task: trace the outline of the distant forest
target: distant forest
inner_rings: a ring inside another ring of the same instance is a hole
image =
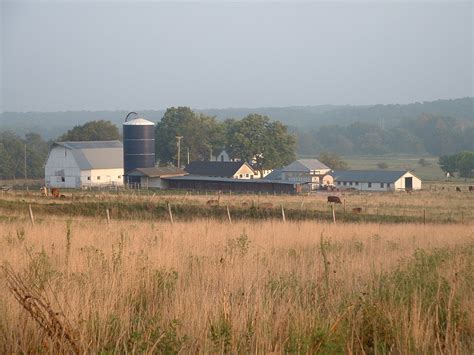
[[[281,121],[296,138],[298,156],[317,156],[322,152],[332,152],[342,155],[427,154],[439,156],[455,154],[462,151],[474,151],[474,98],[453,99],[403,105],[347,106],[316,106],[275,108],[194,110],[206,122],[213,122],[216,127],[225,126],[234,119],[240,119],[254,113],[267,116],[273,121]],[[28,168],[29,176],[42,176],[42,162],[46,157],[49,144],[76,126],[91,121],[103,120],[112,122],[113,136],[120,138],[121,124],[127,112],[123,111],[84,111],[82,112],[61,112],[47,113],[33,112],[23,113],[5,112],[0,117],[0,178],[22,176],[23,170],[24,145],[27,144]],[[161,122],[165,113],[164,111],[139,111],[140,115],[154,122]],[[207,136],[208,141],[219,140]],[[219,132],[218,128],[206,132]],[[67,134],[74,135],[74,129]],[[156,139],[162,139],[158,133]],[[170,143],[174,147],[174,141]]]

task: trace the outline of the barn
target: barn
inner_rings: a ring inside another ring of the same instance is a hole
[[[67,141],[65,142],[55,142],[51,148],[45,166],[45,183],[47,187],[70,188],[79,188],[87,186],[119,186],[123,185],[123,147],[121,141],[97,141],[77,142]]]
[[[336,187],[342,189],[349,189],[365,191],[393,191],[416,190],[420,190],[422,185],[421,179],[414,175],[412,172],[404,170],[399,171],[379,170],[341,170],[339,171],[334,171],[330,174],[334,177],[335,185]]]
[[[238,179],[251,179],[255,178],[257,174],[253,168],[246,162],[208,161],[193,161],[185,167],[186,172],[193,175],[205,176],[212,177],[231,178]]]
[[[128,175],[132,177],[138,177],[140,182],[140,188],[153,188],[164,189],[168,188],[168,183],[163,179],[171,177],[188,175],[188,173],[181,169],[174,167],[157,167],[153,168],[138,168],[131,171]]]

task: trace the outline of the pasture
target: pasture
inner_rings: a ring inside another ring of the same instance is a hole
[[[68,352],[87,353],[141,352],[152,353],[377,353],[472,353],[474,330],[473,258],[474,254],[473,193],[440,190],[415,193],[365,194],[348,193],[343,195],[347,205],[334,206],[337,220],[334,224],[325,195],[291,196],[156,194],[144,191],[139,194],[75,193],[62,200],[41,198],[37,193],[14,192],[0,198],[0,285],[0,353]],[[175,221],[170,221],[166,206],[171,206]],[[29,219],[28,206],[32,206],[35,224]],[[281,204],[286,210],[286,224],[281,217]],[[362,214],[352,214],[352,208],[361,206]],[[220,206],[209,206],[207,201],[217,199]],[[232,223],[227,219],[226,206],[231,210]],[[111,220],[106,219],[105,209],[110,210]]]

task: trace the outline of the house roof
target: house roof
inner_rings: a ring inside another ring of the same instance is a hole
[[[251,170],[252,168],[245,162],[230,162],[208,161],[194,161],[187,165],[185,169],[189,174],[205,176],[228,177],[233,177],[237,172],[243,165],[247,165]]]
[[[240,179],[220,177],[208,176],[188,175],[184,176],[165,177],[164,180],[183,181],[198,181],[221,182],[238,183],[249,184],[253,183],[262,184],[268,184],[272,183],[275,184],[294,185],[298,185],[298,183],[284,180],[277,180],[255,179]]]
[[[398,180],[398,179],[409,171],[403,170],[396,171],[384,170],[341,170],[339,171],[333,171],[331,174],[336,181],[344,181],[363,182],[367,182],[392,183]]]
[[[282,180],[282,176],[283,168],[277,168],[279,169],[275,169],[270,173],[264,177],[264,180]]]
[[[174,167],[157,167],[159,168],[153,167],[155,168],[137,168],[130,172],[128,175],[136,176],[159,177],[167,177],[187,175],[187,171],[186,173],[183,169],[181,169]]]
[[[297,160],[283,168],[282,172],[309,172],[313,170],[329,170],[330,168],[316,159],[299,159],[301,160]]]
[[[64,142],[55,142],[52,147],[60,146],[70,150],[80,169],[80,170],[101,169],[106,169],[123,168],[123,144],[119,141],[86,141],[77,142],[68,141]]]

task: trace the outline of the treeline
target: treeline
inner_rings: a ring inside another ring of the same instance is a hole
[[[402,121],[394,127],[387,128],[382,125],[363,122],[355,122],[349,125],[328,125],[315,129],[294,129],[299,139],[299,153],[303,155],[313,155],[323,151],[331,151],[343,155],[372,155],[395,154],[429,154],[437,156],[456,153],[465,150],[474,151],[474,124],[463,120],[449,117],[430,115],[425,114],[415,119],[407,119]]]

